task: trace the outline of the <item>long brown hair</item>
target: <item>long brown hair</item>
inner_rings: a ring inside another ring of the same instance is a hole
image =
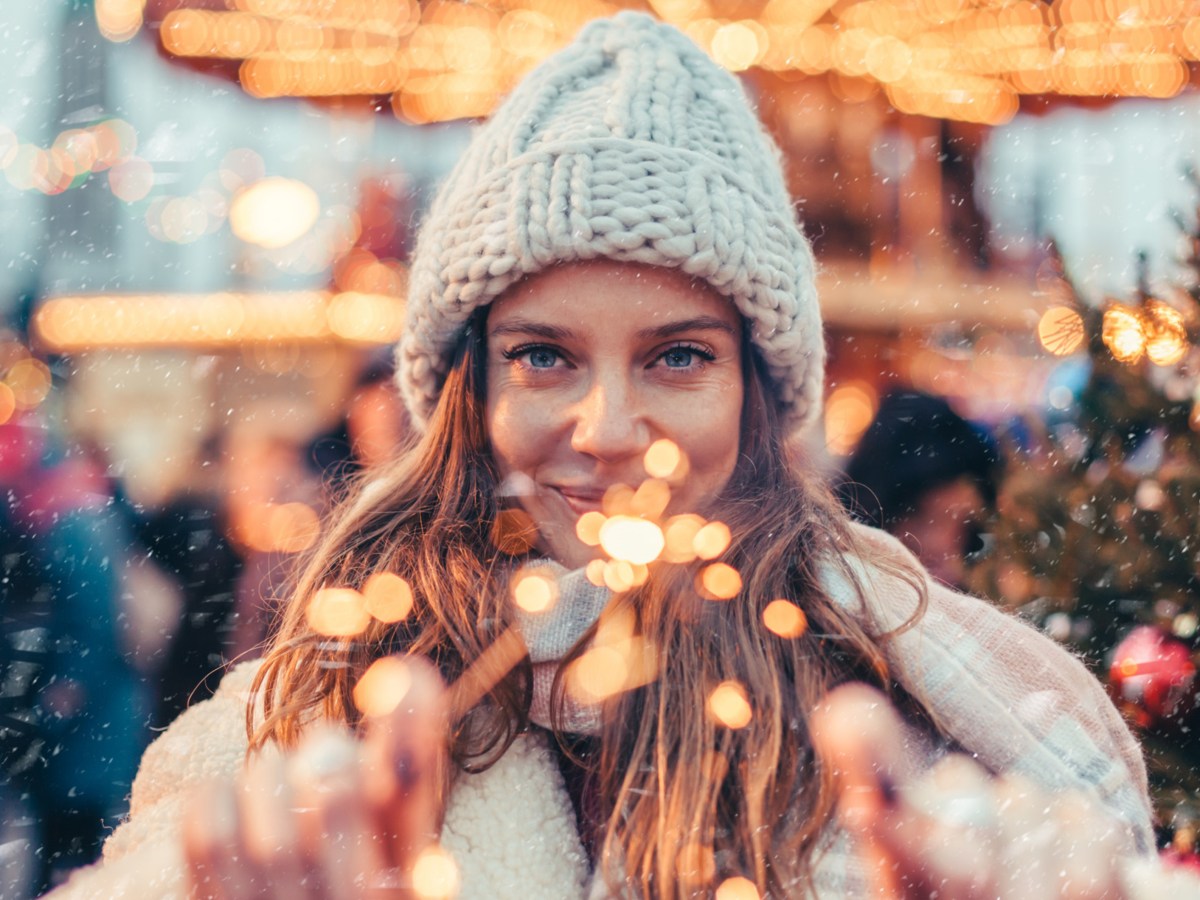
[[[619,596],[610,608],[632,609],[640,635],[657,650],[658,679],[605,703],[598,752],[588,761],[606,819],[598,836],[602,860],[620,860],[621,872],[602,865],[605,877],[628,879],[647,897],[688,897],[730,874],[749,876],[763,892],[795,894],[812,870],[815,849],[833,814],[834,786],[813,755],[808,729],[810,713],[831,688],[850,679],[890,688],[880,640],[826,591],[823,567],[834,567],[851,586],[858,583],[844,556],[856,546],[847,519],[823,484],[791,457],[766,375],[748,341],[744,341],[745,401],[739,459],[729,484],[712,505],[735,537],[723,559],[740,572],[744,589],[733,602],[706,602],[693,590],[694,566],[654,565],[647,584]],[[335,518],[304,569],[253,688],[262,701],[262,720],[248,713],[252,749],[271,741],[293,746],[307,721],[323,717],[358,725],[351,689],[370,662],[394,651],[432,658],[449,682],[457,678],[506,630],[509,619],[503,581],[512,559],[496,546],[495,527],[501,512],[485,429],[484,313],[475,317],[454,358],[438,407],[425,435],[380,480],[364,485]],[[374,572],[396,572],[410,583],[416,600],[413,615],[398,627],[374,623],[354,641],[316,636],[305,621],[305,606],[324,585],[361,587]],[[457,724],[450,737],[451,758],[459,770],[478,770],[493,764],[529,724],[531,672],[526,661],[501,678],[483,697],[486,726]],[[750,723],[737,730],[720,726],[704,713],[709,695],[719,683],[732,679],[743,685],[754,709]],[[778,637],[763,627],[763,608],[782,597],[803,609],[809,626],[799,637]],[[563,662],[559,675],[583,650],[592,630]],[[563,678],[553,691],[561,714]]]

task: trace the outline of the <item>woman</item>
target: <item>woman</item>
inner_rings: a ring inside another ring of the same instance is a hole
[[[969,751],[1010,793],[1046,809],[1045,790],[1073,789],[1090,807],[1108,888],[1112,859],[1153,847],[1140,752],[1095,682],[1058,647],[983,604],[935,585],[893,540],[850,525],[821,485],[789,464],[784,442],[817,415],[824,356],[810,248],[795,223],[774,147],[761,131],[737,83],[675,30],[637,14],[589,24],[573,44],[532,73],[480,131],[434,202],[413,260],[408,329],[399,353],[401,388],[422,437],[386,474],[365,486],[330,526],[297,587],[262,666],[232,672],[216,698],[191,710],[146,755],[128,823],[110,839],[107,867],[76,879],[75,891],[213,896],[428,896],[431,831],[454,860],[463,897],[695,896],[753,886],[773,896],[869,896],[882,879],[919,892],[964,876],[974,890],[993,891],[1017,842],[996,788],[970,767],[928,791],[986,814],[956,831],[1006,840],[966,876],[936,856],[927,821],[893,782],[929,768],[948,747]],[[352,639],[323,619],[333,606],[375,596],[385,582],[413,598],[411,613],[378,615]],[[238,792],[221,785],[199,798],[183,825],[184,789],[212,773],[230,779],[241,767],[248,709],[252,764]],[[870,697],[830,693],[851,680],[888,693],[900,719]],[[365,752],[321,731],[323,722],[367,732]],[[448,692],[420,665],[387,668],[389,653],[432,661]],[[845,716],[873,724],[866,738],[846,740]],[[706,520],[719,520],[702,539],[685,540]],[[549,586],[521,599],[529,578]],[[1065,864],[1037,870],[1061,880]]]

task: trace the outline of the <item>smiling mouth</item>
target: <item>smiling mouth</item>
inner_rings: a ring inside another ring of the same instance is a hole
[[[554,487],[550,489],[557,493],[576,514],[581,516],[585,513],[593,511],[601,511],[604,491],[591,489]]]

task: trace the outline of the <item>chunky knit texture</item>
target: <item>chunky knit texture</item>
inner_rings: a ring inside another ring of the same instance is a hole
[[[814,419],[819,409],[824,365],[824,347],[811,249],[797,223],[783,179],[779,151],[759,124],[739,83],[676,29],[642,14],[626,13],[588,24],[573,43],[531,72],[478,132],[436,196],[419,238],[411,269],[407,328],[398,352],[398,382],[415,421],[423,425],[435,406],[455,347],[471,314],[522,278],[557,264],[598,258],[676,268],[705,281],[736,304],[767,367],[788,422],[796,430]]]

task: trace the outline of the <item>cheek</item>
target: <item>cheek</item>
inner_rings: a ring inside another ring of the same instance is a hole
[[[494,400],[490,400],[487,406],[487,433],[491,452],[501,474],[527,469],[536,465],[540,451],[547,447],[550,427],[544,410],[536,404],[512,402],[512,398],[505,391],[500,391]]]
[[[685,410],[685,415],[676,416],[677,425],[674,435],[668,434],[680,447],[688,457],[690,473],[684,489],[698,501],[720,492],[728,482],[736,465],[740,448],[742,393],[739,386],[711,402]]]

